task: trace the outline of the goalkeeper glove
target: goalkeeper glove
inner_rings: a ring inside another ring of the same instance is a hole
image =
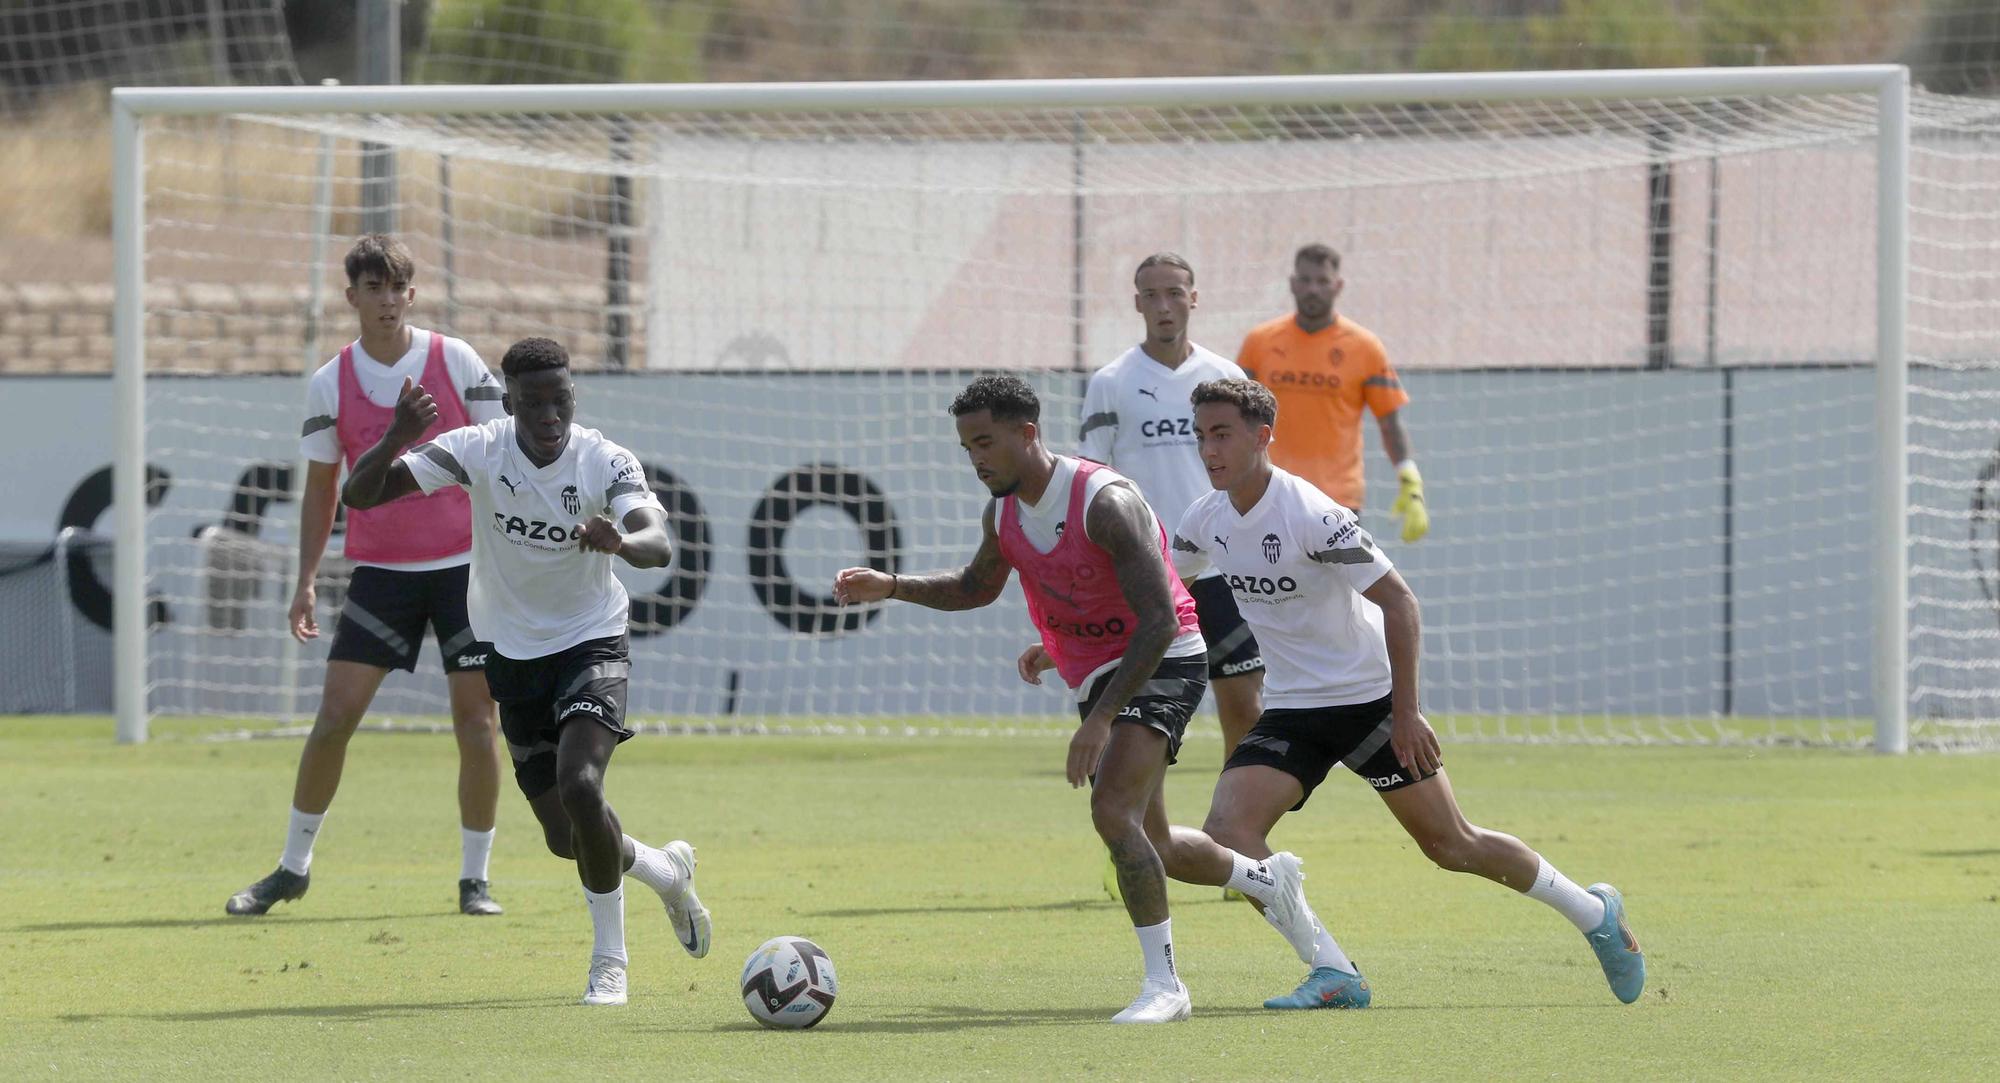
[[[1428,534],[1429,518],[1424,496],[1422,478],[1414,461],[1406,460],[1398,466],[1399,492],[1391,508],[1391,517],[1402,521],[1401,540],[1407,543],[1417,542]]]

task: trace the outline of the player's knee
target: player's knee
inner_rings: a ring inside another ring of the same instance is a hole
[[[1227,814],[1212,810],[1203,825],[1202,830],[1217,844],[1239,852],[1243,851],[1251,833],[1243,824]]]
[[[558,796],[561,804],[572,820],[598,814],[604,805],[601,773],[592,767],[584,767],[570,771],[559,776],[557,782]]]
[[[366,710],[366,703],[344,702],[332,696],[323,700],[307,738],[308,743],[323,747],[343,747],[357,730]]]
[[[1143,818],[1140,809],[1131,807],[1104,790],[1093,791],[1091,806],[1092,822],[1100,837],[1106,840],[1128,837],[1135,833],[1143,834]]]
[[[1443,829],[1424,833],[1417,840],[1425,856],[1441,869],[1454,872],[1468,872],[1476,865],[1479,852],[1479,841],[1470,831],[1459,829]]]
[[[497,719],[491,710],[479,708],[475,709],[454,710],[453,725],[455,738],[462,743],[491,743],[497,732]]]

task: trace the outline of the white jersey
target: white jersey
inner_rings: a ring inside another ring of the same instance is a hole
[[[341,396],[338,354],[310,377],[300,443],[301,457],[313,462],[336,464],[345,462],[336,427]],[[460,396],[472,425],[507,416],[502,405],[503,387],[469,343],[445,335],[444,362],[454,385],[449,391]],[[392,365],[373,359],[356,342],[354,368],[358,385],[369,402],[393,409],[405,377],[422,382],[433,332],[412,327],[411,348]],[[398,571],[427,571],[464,565],[470,557],[461,554],[425,561],[372,565]],[[426,388],[436,397],[447,389]]]
[[[1058,454],[1055,469],[1039,503],[1031,505],[1024,497],[1016,501],[1017,519],[1023,535],[1037,551],[1045,554],[1054,549],[1065,531],[1072,527],[1066,521],[1077,470],[1077,460]],[[1206,641],[1198,630],[1177,635],[1162,657],[1168,659],[1206,657]],[[1082,505],[1087,510],[1106,486],[1124,480],[1115,470],[1096,470],[1087,480]],[[1117,667],[1122,660],[1115,660],[1090,673],[1073,691],[1077,702],[1084,702],[1099,677]]]
[[[1264,705],[1279,708],[1308,708],[1366,703],[1390,694],[1391,679],[1380,609],[1360,595],[1393,568],[1352,513],[1305,480],[1274,467],[1270,485],[1248,514],[1238,515],[1226,491],[1214,490],[1192,503],[1173,540],[1174,549],[1193,560],[1211,564],[1227,578],[1244,619],[1253,631],[1265,662]]]
[[[1213,380],[1245,377],[1241,368],[1233,362],[1191,342],[1191,353],[1177,368],[1169,368],[1135,346],[1090,376],[1085,395],[1078,455],[1109,466],[1131,479],[1164,523],[1177,524],[1194,500],[1212,490],[1197,450],[1190,396],[1196,385]],[[1176,569],[1184,578],[1191,573],[1176,552]]]
[[[566,448],[552,464],[537,468],[519,448],[512,417],[450,431],[405,453],[400,459],[426,494],[450,483],[464,486],[470,494],[473,521],[472,568],[467,600],[468,616],[474,633],[507,659],[528,660],[553,654],[589,640],[622,635],[629,622],[629,594],[613,572],[611,554],[580,551],[576,538],[580,526],[593,515],[606,514],[618,524],[636,507],[662,508],[635,456],[596,431],[572,424]]]

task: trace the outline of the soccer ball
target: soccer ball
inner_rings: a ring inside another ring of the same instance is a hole
[[[817,1025],[831,1009],[838,991],[834,965],[826,953],[810,940],[783,935],[767,941],[748,957],[740,981],[745,1006],[755,1020],[771,1028],[802,1029]]]

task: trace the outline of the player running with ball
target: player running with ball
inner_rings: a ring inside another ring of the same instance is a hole
[[[1304,897],[1298,859],[1287,852],[1254,861],[1188,828],[1170,827],[1161,792],[1167,766],[1175,761],[1189,717],[1206,689],[1207,649],[1197,625],[1194,602],[1169,565],[1166,533],[1132,483],[1105,467],[1050,452],[1039,437],[1040,401],[1028,384],[1013,376],[991,375],[974,380],[951,404],[959,438],[979,479],[993,495],[982,517],[982,544],[965,568],[907,577],[865,568],[846,568],[835,577],[834,594],[844,604],[897,599],[941,610],[974,609],[994,602],[1017,570],[1041,641],[1018,660],[1020,675],[1033,682],[1051,664],[1076,693],[1081,721],[1069,748],[1066,774],[1072,786],[1092,785],[1092,822],[1115,862],[1124,902],[1142,948],[1144,975],[1139,996],[1113,1022],[1154,1023],[1186,1019],[1192,1005],[1175,968],[1165,878],[1236,889],[1253,899],[1303,960],[1309,960],[1319,926]]]
[[[1226,762],[1204,829],[1217,842],[1246,854],[1269,853],[1265,838],[1285,812],[1298,810],[1336,763],[1367,780],[1426,856],[1444,870],[1484,876],[1554,908],[1584,933],[1619,1001],[1633,1003],[1645,987],[1645,959],[1625,923],[1622,897],[1607,883],[1581,889],[1520,840],[1467,822],[1443,771],[1439,741],[1418,707],[1419,609],[1415,596],[1350,510],[1299,477],[1272,466],[1269,453],[1278,406],[1268,389],[1252,380],[1228,379],[1201,384],[1192,394],[1198,443],[1214,491],[1194,501],[1171,543],[1185,556],[1207,557],[1229,582],[1266,659],[1266,710]],[[1273,1008],[1366,1007],[1369,988],[1343,954],[1323,955],[1295,994],[1266,1003]]]
[[[711,918],[694,893],[695,849],[678,839],[657,850],[626,835],[603,790],[604,776],[615,747],[634,734],[623,722],[629,670],[629,597],[610,566],[613,557],[639,568],[665,567],[673,554],[663,510],[634,455],[597,432],[574,424],[576,397],[565,349],[547,338],[527,338],[510,347],[503,360],[506,418],[449,431],[403,454],[438,415],[435,400],[407,380],[388,431],[356,464],[342,494],[349,507],[370,508],[415,491],[434,492],[456,485],[470,492],[474,528],[468,610],[473,630],[493,648],[485,668],[519,786],[543,828],[550,852],[575,863],[596,932],[583,1004],[616,1005],[627,1001],[622,878],[627,873],[659,894],[684,949],[698,959],[709,951]]]

